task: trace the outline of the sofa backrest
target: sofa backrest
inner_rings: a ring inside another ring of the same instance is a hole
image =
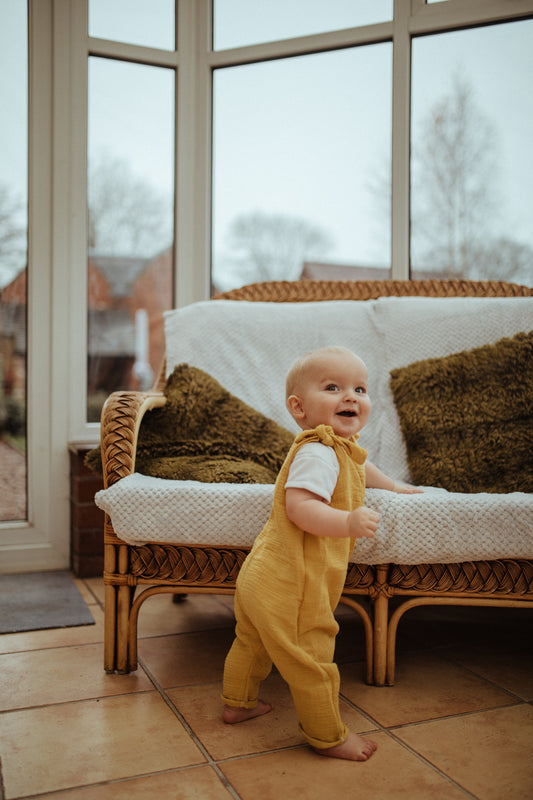
[[[502,338],[533,329],[533,297],[480,298],[476,297],[383,297],[375,300],[345,300],[287,303],[210,300],[165,313],[166,371],[167,377],[178,363],[187,363],[208,372],[228,390],[258,410],[294,432],[298,429],[285,408],[284,385],[286,372],[297,357],[316,348],[333,344],[349,347],[364,360],[368,368],[372,410],[369,422],[361,435],[361,444],[368,450],[370,459],[397,480],[410,480],[405,448],[389,384],[389,370],[418,361],[494,343]]]

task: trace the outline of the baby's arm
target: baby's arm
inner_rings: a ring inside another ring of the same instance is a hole
[[[392,478],[387,476],[373,464],[366,459],[365,465],[366,487],[384,489],[398,493],[415,494],[424,492],[417,487],[409,485],[395,483]]]
[[[305,489],[297,488],[286,488],[286,508],[289,519],[300,528],[314,535],[339,538],[344,537],[373,537],[377,528],[379,520],[379,514],[363,505],[351,512],[333,508],[324,500],[317,495]]]

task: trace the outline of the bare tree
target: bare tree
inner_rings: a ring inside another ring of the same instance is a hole
[[[304,261],[322,257],[333,247],[333,242],[328,233],[319,226],[304,219],[283,214],[272,214],[257,211],[238,216],[230,226],[228,239],[230,248],[235,260],[240,264],[239,273],[243,279],[257,281],[281,279],[295,279],[299,277]]]
[[[477,266],[477,260],[490,236],[495,209],[495,176],[497,172],[497,136],[495,127],[476,104],[471,87],[458,74],[454,77],[450,93],[434,104],[414,140],[412,156],[412,201],[411,205],[412,231],[411,237],[413,261],[418,268],[430,267],[444,272],[451,277],[470,276]]]
[[[484,279],[499,280],[504,280],[531,285],[533,273],[533,247],[506,237],[499,237],[497,238],[490,238],[478,249],[473,260],[474,264],[467,277],[480,280]]]
[[[23,203],[16,199],[6,184],[0,183],[0,287],[14,277],[16,273],[26,266],[26,228],[22,221]]]
[[[111,255],[150,256],[170,245],[172,238],[172,222],[173,204],[148,182],[136,176],[126,160],[104,153],[95,159],[91,166],[88,179],[89,231],[89,248]]]

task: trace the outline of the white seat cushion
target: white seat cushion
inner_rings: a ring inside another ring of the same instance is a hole
[[[380,523],[375,539],[358,539],[352,560],[363,564],[396,563],[444,563],[503,558],[533,558],[533,495],[520,493],[500,494],[460,494],[432,488],[419,495],[404,495],[370,488],[366,494],[366,504],[380,513]],[[191,481],[173,481],[136,474],[120,479],[109,489],[98,492],[95,497],[96,504],[110,515],[116,534],[129,544],[138,545],[149,542],[245,547],[250,548],[269,516],[274,488],[272,484],[210,484]]]

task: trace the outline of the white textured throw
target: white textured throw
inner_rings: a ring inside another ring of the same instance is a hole
[[[475,560],[506,558],[533,558],[533,495],[520,493],[504,494],[459,494],[431,488],[419,495],[405,495],[370,488],[366,494],[366,504],[380,513],[380,522],[375,539],[358,539],[352,560],[363,564],[396,563],[447,563]],[[119,481],[109,489],[98,492],[95,497],[97,505],[111,515],[116,534],[130,544],[138,545],[148,542],[250,547],[269,517],[274,485],[252,484],[209,484],[190,481],[175,481],[134,474]]]
[[[296,433],[298,429],[285,409],[284,384],[287,369],[299,355],[324,345],[339,344],[353,349],[367,363],[372,412],[359,442],[368,450],[370,460],[397,481],[409,481],[406,452],[389,384],[390,370],[417,361],[471,349],[533,329],[533,298],[388,298],[371,301],[346,301],[303,303],[264,303],[237,301],[208,301],[165,313],[167,375],[181,362],[207,371],[234,395]],[[455,494],[436,489],[414,497],[368,489],[366,502],[382,514],[378,533],[374,540],[358,540],[353,559],[363,563],[443,563],[502,558],[533,558],[533,494]],[[96,503],[110,515],[116,534],[132,545],[150,541],[171,543],[250,546],[268,517],[273,494],[273,485],[212,484],[164,480],[135,474],[96,494]]]
[[[257,410],[295,433],[299,430],[285,408],[285,377],[290,366],[302,354],[326,345],[342,345],[352,349],[365,361],[369,374],[369,391],[372,402],[370,418],[361,435],[360,444],[368,450],[370,460],[395,480],[409,481],[406,452],[389,383],[390,370],[422,360],[494,343],[506,336],[533,329],[533,298],[389,298],[367,301],[326,301],[306,303],[273,303],[209,300],[165,313],[167,376],[180,362],[198,367],[216,378],[222,386]]]

